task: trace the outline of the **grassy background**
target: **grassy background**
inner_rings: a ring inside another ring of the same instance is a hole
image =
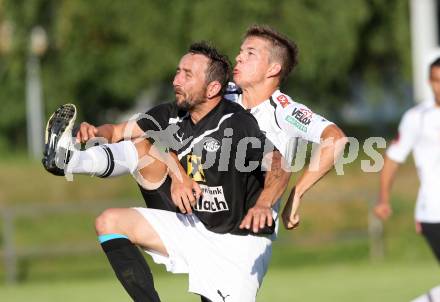
[[[367,231],[369,203],[374,202],[378,186],[378,173],[362,173],[359,160],[344,167],[345,175],[341,176],[330,174],[305,196],[301,211],[301,226],[298,230],[290,232],[282,230],[278,240],[274,245],[272,264],[259,297],[259,301],[407,301],[440,283],[438,267],[422,237],[415,234],[412,219],[418,184],[413,163],[408,163],[401,168],[393,190],[394,216],[385,225],[385,259],[376,263],[370,263]],[[30,162],[22,156],[3,156],[0,162],[0,207],[31,211],[16,219],[15,241],[18,251],[22,253],[19,263],[20,284],[16,286],[0,285],[0,301],[58,301],[62,296],[64,301],[128,301],[127,297],[113,276],[105,258],[101,253],[94,234],[94,218],[98,212],[112,205],[122,206],[143,205],[142,199],[131,177],[104,180],[83,176],[75,176],[72,183],[45,173],[38,162]],[[163,268],[153,265],[157,285],[164,301],[199,301],[186,292],[186,277],[165,274]],[[72,212],[39,214],[38,208],[42,205],[56,206],[61,205],[94,209]],[[77,254],[51,254],[46,251],[60,248],[71,249],[84,248],[84,252]],[[4,278],[4,266],[0,263],[0,278]],[[0,237],[0,246],[5,238]]]
[[[337,264],[290,269],[274,268],[270,269],[259,295],[257,301],[308,301],[315,302],[330,301],[349,302],[356,301],[360,302],[381,301],[409,301],[418,296],[429,288],[438,284],[438,268],[433,266],[431,262],[420,262],[416,264],[412,263],[398,263],[377,264],[373,265],[366,263]],[[52,282],[34,282],[13,286],[0,286],[0,296],[3,301],[31,301],[35,302],[58,301],[68,302],[89,301],[131,301],[118,283],[115,278],[83,278],[71,280],[56,280]],[[200,301],[196,295],[186,293],[186,278],[182,275],[165,275],[161,274],[155,277],[157,288],[163,301],[196,302]]]

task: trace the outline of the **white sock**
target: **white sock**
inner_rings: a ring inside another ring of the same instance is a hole
[[[123,141],[122,142],[91,147],[84,151],[74,151],[66,169],[66,174],[82,174],[95,175],[101,177],[112,177],[126,174],[133,173],[137,167],[138,163],[138,153],[132,141]]]
[[[411,301],[412,302],[440,302],[440,286],[437,286],[429,290],[428,293],[422,295]]]

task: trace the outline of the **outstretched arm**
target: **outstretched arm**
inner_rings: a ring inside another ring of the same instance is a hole
[[[284,208],[282,213],[282,217],[284,225],[287,229],[291,229],[297,226],[299,222],[299,217],[298,210],[302,196],[316,183],[331,169],[337,159],[343,152],[345,145],[348,141],[345,135],[340,128],[333,124],[325,128],[321,135],[321,140],[322,142],[319,148],[312,158],[309,166],[299,178],[295,186],[292,190]]]
[[[384,165],[380,175],[380,188],[379,197],[376,205],[374,209],[376,216],[383,220],[387,220],[392,213],[391,205],[389,201],[390,197],[390,193],[395,177],[397,171],[399,167],[399,163],[391,159],[387,156],[385,156]]]
[[[266,224],[271,228],[273,220],[272,213],[272,207],[282,195],[288,183],[291,173],[286,171],[282,168],[284,159],[279,151],[275,151],[267,154],[265,157],[265,161],[271,162],[270,168],[265,177],[264,187],[257,200],[255,206],[249,209],[245,217],[240,224],[240,228],[252,229],[254,233],[258,233],[260,229],[264,228]]]
[[[105,124],[98,127],[85,122],[80,125],[80,130],[77,136],[78,141],[85,142],[95,137],[103,137],[110,143],[114,143],[123,140],[133,140],[144,136],[147,130],[152,130],[157,131],[164,130],[169,123],[170,112],[174,109],[173,104],[169,103],[165,103],[154,107],[144,114],[139,114],[134,116],[129,120],[125,122],[116,124]]]
[[[141,137],[144,133],[135,121],[130,121],[117,124],[105,124],[97,127],[86,122],[81,122],[79,130],[77,134],[77,140],[82,143],[84,143],[93,138],[98,137],[102,137],[106,139],[109,143],[114,143],[120,141],[124,139],[135,139]]]

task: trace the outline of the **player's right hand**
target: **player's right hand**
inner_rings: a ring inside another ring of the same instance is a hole
[[[390,217],[392,213],[392,209],[390,203],[386,202],[378,202],[374,209],[374,212],[377,217],[383,220],[385,220],[389,218]]]
[[[295,188],[294,188],[291,193],[286,203],[281,215],[284,227],[288,230],[294,229],[298,227],[300,222],[299,209],[301,198],[298,194],[295,194]]]
[[[171,198],[175,205],[179,208],[182,213],[192,214],[192,209],[196,204],[196,203],[201,196],[202,192],[197,182],[196,183],[193,179],[186,175],[182,175],[180,178],[172,177],[171,192]]]
[[[76,138],[78,142],[82,143],[86,143],[89,140],[95,137],[98,132],[98,129],[94,126],[86,122],[82,122],[80,125]]]
[[[273,223],[272,210],[271,206],[257,203],[253,207],[249,209],[241,223],[239,227],[241,229],[245,229],[251,230],[252,228],[253,233],[258,233],[265,228],[266,224],[270,229]]]

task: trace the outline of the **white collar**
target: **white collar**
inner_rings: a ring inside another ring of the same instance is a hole
[[[274,99],[278,97],[279,95],[283,95],[282,94],[278,88],[277,90],[275,90],[273,94],[267,99],[259,104],[251,108],[246,108],[243,104],[243,94],[240,94],[237,99],[237,103],[241,105],[242,107],[246,109],[250,109],[252,113],[255,109],[256,109],[263,105],[265,103],[269,102],[271,98]]]

